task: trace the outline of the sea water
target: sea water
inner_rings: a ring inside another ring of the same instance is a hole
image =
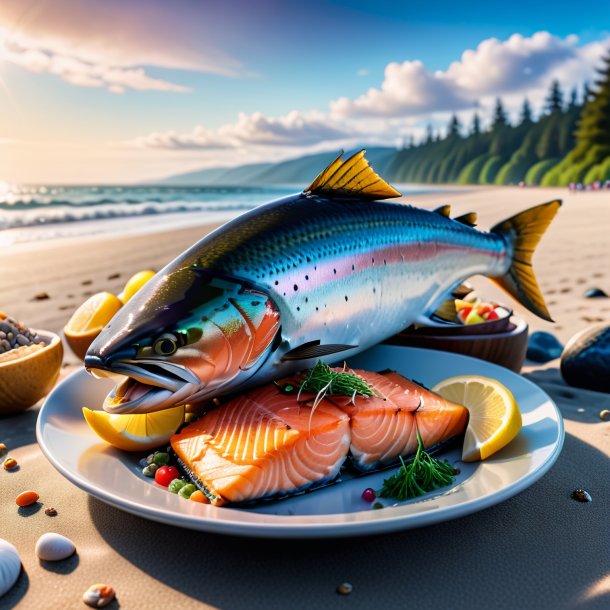
[[[299,192],[304,185],[258,186],[214,186],[186,187],[158,185],[126,186],[77,186],[41,185],[31,186],[15,185],[0,190],[0,246],[67,237],[78,237],[109,233],[143,232],[222,222],[263,203]],[[409,194],[431,191],[426,187],[407,185],[402,193]]]

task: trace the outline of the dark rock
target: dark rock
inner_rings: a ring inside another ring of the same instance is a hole
[[[554,359],[560,357],[563,349],[562,345],[554,335],[548,332],[542,331],[536,331],[529,336],[528,341],[528,347],[526,357],[530,360],[535,362],[544,363]]]
[[[586,290],[583,295],[586,298],[608,298],[608,294],[603,291],[602,289],[595,287]]]
[[[32,300],[36,300],[38,301],[51,299],[49,294],[45,292],[42,292],[35,295]]]
[[[569,385],[602,392],[610,392],[610,326],[603,324],[599,324],[587,328],[577,334],[568,342],[561,358],[561,372],[564,379]]]

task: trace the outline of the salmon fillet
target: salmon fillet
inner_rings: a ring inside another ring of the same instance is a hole
[[[311,487],[336,477],[349,451],[350,439],[349,417],[329,401],[323,400],[313,412],[310,406],[298,403],[295,396],[280,392],[275,385],[268,385],[237,398],[206,414],[171,437],[171,445],[176,454],[199,482],[213,504],[218,505],[282,495]]]
[[[413,454],[417,448],[417,429],[426,449],[464,432],[467,424],[468,413],[465,407],[451,402],[394,372],[381,374],[360,370],[351,371],[363,378],[375,392],[376,397],[357,396],[353,402],[345,403],[345,397],[328,397],[333,402],[338,399],[336,404],[350,416],[351,440],[350,453],[353,465],[362,470],[370,470],[395,460],[400,456],[405,457]]]

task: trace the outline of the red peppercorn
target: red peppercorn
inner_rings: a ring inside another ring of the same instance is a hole
[[[163,486],[167,487],[172,481],[180,476],[178,471],[175,467],[171,466],[162,466],[156,470],[155,475],[155,482]]]
[[[373,502],[376,498],[377,497],[375,491],[371,488],[367,488],[363,491],[362,495],[362,499],[367,502]]]

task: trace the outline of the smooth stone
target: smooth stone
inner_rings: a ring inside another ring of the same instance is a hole
[[[66,537],[56,533],[50,532],[42,535],[37,541],[35,549],[36,554],[41,560],[50,561],[59,561],[70,557],[76,550],[74,543]]]
[[[586,298],[608,298],[608,294],[600,288],[594,287],[586,290],[583,295]]]
[[[19,577],[21,570],[21,562],[20,557],[15,547],[4,539],[0,539],[0,598],[11,589]]]
[[[566,346],[561,358],[561,372],[564,379],[570,385],[596,391],[606,392],[610,393],[610,326],[603,324],[599,324],[587,328],[573,336]]]
[[[530,360],[535,362],[544,363],[560,357],[563,350],[563,346],[553,334],[543,331],[536,331],[529,336],[528,341],[528,347],[526,357]]]

